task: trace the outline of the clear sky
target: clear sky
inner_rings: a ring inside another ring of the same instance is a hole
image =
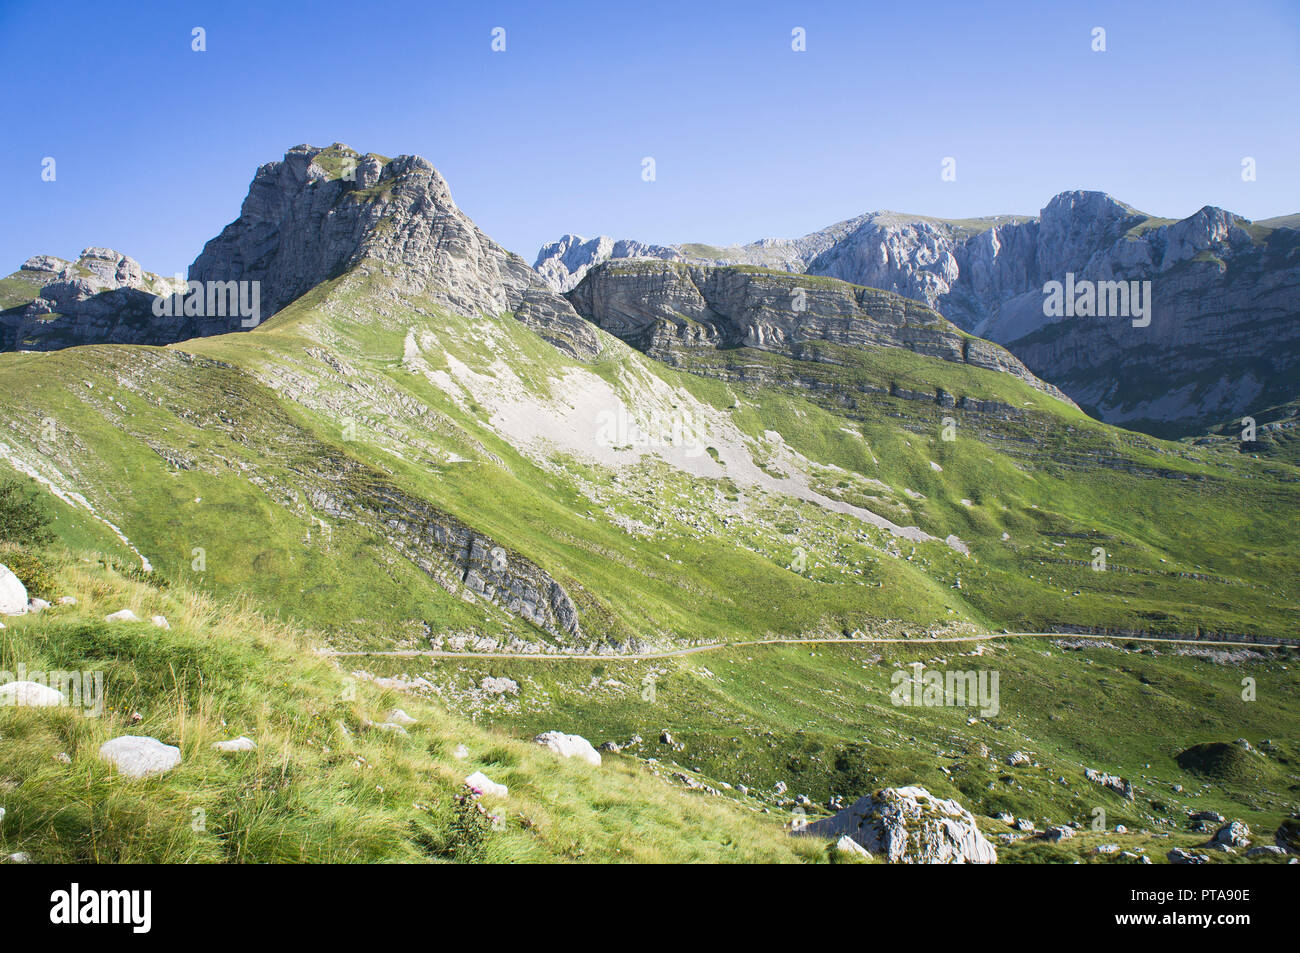
[[[489,235],[532,262],[540,245],[565,233],[721,244],[798,235],[869,210],[890,209],[949,217],[1036,212],[1058,191],[1101,189],[1152,214],[1180,218],[1210,203],[1256,219],[1300,211],[1300,0],[1172,0],[1168,2],[670,2],[348,2],[68,3],[0,0],[3,123],[0,276],[38,252],[73,258],[84,245],[110,245],[164,275],[182,270],[237,212],[256,167],[296,144],[344,142],[364,152],[423,154],[447,177],[457,201]],[[207,52],[191,51],[191,29],[205,28]],[[506,52],[491,51],[493,27],[506,28]],[[1257,181],[1241,181],[1244,156],[1256,159]],[[943,158],[956,158],[956,181],[941,181]],[[56,159],[56,181],[41,181],[43,158]],[[1106,52],[1092,51],[1092,29],[1106,29]],[[806,30],[806,52],[791,50],[793,28]],[[656,181],[641,180],[645,156],[656,159]]]

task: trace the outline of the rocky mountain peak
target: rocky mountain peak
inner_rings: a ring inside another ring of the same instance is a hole
[[[683,261],[687,258],[676,248],[631,241],[618,241],[604,234],[590,240],[575,234],[566,234],[557,241],[543,246],[539,251],[534,268],[544,282],[554,290],[565,293],[578,285],[592,267],[611,258],[654,258],[673,261]]]
[[[1067,190],[1057,194],[1050,199],[1040,212],[1040,220],[1056,217],[1065,216],[1107,220],[1112,219],[1120,219],[1136,215],[1144,215],[1125,203],[1102,191],[1092,190]]]
[[[525,262],[488,238],[455,204],[448,184],[429,161],[413,154],[389,158],[372,153],[362,155],[341,142],[325,148],[299,144],[278,161],[265,164],[256,173],[238,219],[207,244],[188,272],[191,281],[260,281],[263,317],[274,314],[309,290],[368,260],[409,288],[464,314],[511,312],[548,340],[579,357],[590,357],[600,350],[597,336]]]

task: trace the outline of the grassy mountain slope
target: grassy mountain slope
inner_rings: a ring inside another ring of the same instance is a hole
[[[1295,466],[1163,442],[1106,427],[1010,377],[893,349],[810,347],[803,360],[744,349],[709,352],[681,370],[667,368],[609,339],[596,365],[572,362],[508,316],[466,319],[400,293],[381,274],[362,269],[315,290],[256,331],[192,341],[169,348],[99,347],[0,358],[0,412],[7,460],[85,498],[165,575],[220,593],[245,592],[350,644],[417,644],[430,632],[539,643],[556,639],[508,612],[473,599],[455,579],[434,585],[387,520],[390,497],[427,502],[546,571],[571,595],[583,623],[580,643],[666,644],[765,634],[838,633],[899,620],[918,626],[961,624],[1031,630],[1056,624],[1162,631],[1234,631],[1285,635],[1296,604],[1293,515],[1299,494]],[[638,420],[652,453],[627,434],[601,437],[616,410]],[[862,514],[920,531],[922,543],[871,524]],[[1089,569],[1097,545],[1107,550],[1107,572]]]
[[[1297,799],[1294,659],[1272,654],[1216,660],[1023,640],[963,658],[970,645],[733,647],[677,660],[576,661],[350,658],[338,668],[310,651],[469,648],[636,650],[777,636],[924,635],[1063,626],[1293,636],[1297,470],[1292,462],[1161,441],[1109,427],[1007,375],[902,351],[809,344],[794,357],[741,348],[697,353],[670,369],[605,335],[595,363],[572,361],[511,317],[452,315],[367,265],[312,291],[256,330],[161,347],[97,346],[0,357],[0,459],[57,492],[55,530],[70,549],[100,551],[137,577],[76,563],[47,595],[75,594],[78,604],[15,620],[0,635],[0,667],[105,668],[112,709],[99,721],[50,710],[0,712],[0,795],[8,811],[0,846],[49,860],[822,859],[823,845],[785,838],[788,807],[770,793],[777,779],[817,800],[855,797],[880,784],[920,783],[977,811],[1088,824],[1094,806],[1135,831],[1123,844],[1152,853],[1203,842],[1178,815],[1207,805],[1269,830]],[[476,594],[411,524],[419,506],[492,542],[508,565],[538,567],[573,599],[582,633],[549,632]],[[914,661],[1002,672],[1001,714],[969,724],[969,708],[895,708],[887,697],[892,670]],[[129,731],[181,745],[186,763],[164,779],[134,785],[111,776],[93,753],[103,739]],[[468,834],[451,797],[474,768],[512,788],[502,830]],[[597,743],[642,734],[644,744],[592,773],[522,740],[549,729],[576,731]],[[1260,760],[1202,776],[1176,759],[1190,745],[1273,741]],[[1025,840],[999,846],[1005,860],[1093,860],[1100,833],[1057,845]],[[1086,766],[1131,776],[1140,799],[1129,803],[1081,778]],[[172,631],[100,621],[124,605],[170,618]],[[397,705],[421,720],[406,738],[364,728]],[[244,733],[259,740],[255,756],[218,756],[209,743]],[[515,678],[519,696],[485,697],[485,675]],[[1028,750],[1038,767],[1004,768],[1011,750]],[[1239,701],[1245,675],[1259,680],[1258,702]],[[724,792],[680,791],[679,773]],[[424,677],[413,692],[373,677]],[[665,728],[686,745],[680,752],[654,741]],[[1107,550],[1106,572],[1089,568],[1095,546]]]
[[[688,796],[631,762],[613,760],[597,769],[470,723],[433,704],[350,676],[312,652],[321,636],[181,587],[160,590],[101,567],[74,560],[58,574],[57,594],[75,596],[79,603],[8,621],[0,636],[0,671],[102,671],[108,708],[97,718],[73,708],[0,707],[0,804],[7,810],[0,831],[0,855],[24,851],[36,862],[158,863],[183,862],[641,861],[649,862],[725,861],[776,862],[823,859],[823,846],[786,837],[779,820],[740,805]],[[100,743],[123,734],[149,735],[181,748],[183,764],[161,778],[134,781],[118,776],[97,755]],[[507,800],[484,798],[492,818],[457,809],[463,778],[478,769],[510,789]],[[404,736],[368,727],[398,705],[419,721]],[[170,632],[146,623],[106,623],[103,616],[123,608],[168,617]],[[211,743],[242,735],[256,739],[256,751],[223,755]]]
[[[1300,791],[1294,650],[1224,650],[1105,640],[1019,639],[1007,641],[845,646],[832,644],[737,646],[675,659],[571,662],[506,660],[349,659],[371,675],[429,684],[423,691],[487,724],[525,734],[556,724],[598,740],[643,739],[624,754],[660,760],[666,772],[751,789],[742,800],[788,811],[795,795],[809,796],[814,817],[834,794],[850,802],[864,791],[915,783],[987,817],[1006,811],[1038,826],[1076,822],[1091,830],[1097,807],[1105,812],[1103,841],[1120,841],[1126,849],[1172,838],[1161,850],[1205,842],[1190,835],[1186,813],[1214,809],[1270,833],[1292,809]],[[1000,708],[897,706],[890,701],[893,674],[916,663],[937,671],[998,671]],[[1186,765],[1180,755],[1202,743],[1233,749],[1243,735],[1254,748],[1231,770]],[[1132,801],[1085,778],[1087,767],[1123,776],[1135,783]],[[510,677],[520,684],[517,695],[487,698],[477,690],[484,676]],[[1033,766],[1011,768],[1006,760],[1017,751],[1031,755]],[[1242,697],[1242,678],[1254,679],[1258,693],[1249,702]],[[1042,845],[1016,843],[1008,860]],[[993,821],[988,830],[1004,834],[1009,828]],[[659,742],[665,730],[680,749]],[[787,797],[775,793],[778,781],[788,785]],[[1132,835],[1115,835],[1116,824],[1128,827]]]

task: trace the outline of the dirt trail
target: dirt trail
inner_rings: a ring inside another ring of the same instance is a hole
[[[1237,647],[1276,648],[1297,644],[1293,642],[1278,644],[1254,642],[1246,639],[1212,640],[1188,638],[1090,635],[1071,633],[1022,632],[918,639],[884,638],[819,638],[815,639],[775,638],[733,642],[716,642],[663,652],[630,654],[585,654],[486,652],[461,652],[438,650],[351,651],[321,650],[318,654],[335,657],[419,657],[469,659],[510,659],[552,661],[649,661],[675,658],[722,649],[774,644],[801,645],[833,644],[839,645],[910,644],[918,646],[1022,638],[1101,639],[1127,641]]]

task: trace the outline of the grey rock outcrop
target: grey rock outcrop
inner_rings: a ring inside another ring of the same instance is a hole
[[[1239,847],[1244,848],[1251,844],[1249,827],[1243,822],[1235,820],[1219,828],[1213,836],[1210,843],[1215,846]]]
[[[996,850],[979,830],[972,815],[955,801],[937,798],[920,786],[886,788],[860,799],[841,813],[802,826],[794,833],[834,840],[847,836],[873,855],[878,855],[890,863],[997,863]]]
[[[928,307],[899,295],[825,278],[814,279],[739,266],[718,267],[642,260],[625,262],[607,262],[592,270],[568,296],[579,314],[651,356],[673,364],[682,349],[748,347],[804,358],[803,346],[815,341],[854,347],[896,347],[943,360],[1012,374],[1034,387],[1068,402],[1062,392],[1038,379],[1005,349],[965,334]]]
[[[1291,853],[1300,853],[1300,814],[1293,814],[1282,821],[1274,835],[1275,845]]]
[[[1134,792],[1132,783],[1126,779],[1090,768],[1085,768],[1084,773],[1086,778],[1094,783],[1110,789],[1130,801],[1134,800]]]
[[[89,343],[164,344],[189,337],[230,330],[230,326],[210,327],[200,318],[155,318],[151,307],[156,296],[178,291],[181,282],[145,272],[135,260],[112,249],[91,246],[85,249],[74,263],[43,254],[29,258],[11,278],[29,287],[32,297],[0,312],[0,350],[49,350]]]
[[[519,258],[494,243],[456,206],[446,181],[424,157],[403,155],[390,160],[373,154],[361,155],[338,142],[327,149],[301,145],[258,169],[238,218],[207,244],[188,272],[191,281],[260,281],[263,315],[274,314],[311,289],[367,261],[400,278],[405,285],[464,315],[510,313],[549,341],[576,356],[588,358],[599,352],[599,337]]]
[[[1280,856],[1285,856],[1287,852],[1283,849],[1279,847],[1271,845],[1264,845],[1249,849],[1246,854],[1247,857],[1253,859],[1261,857]]]

